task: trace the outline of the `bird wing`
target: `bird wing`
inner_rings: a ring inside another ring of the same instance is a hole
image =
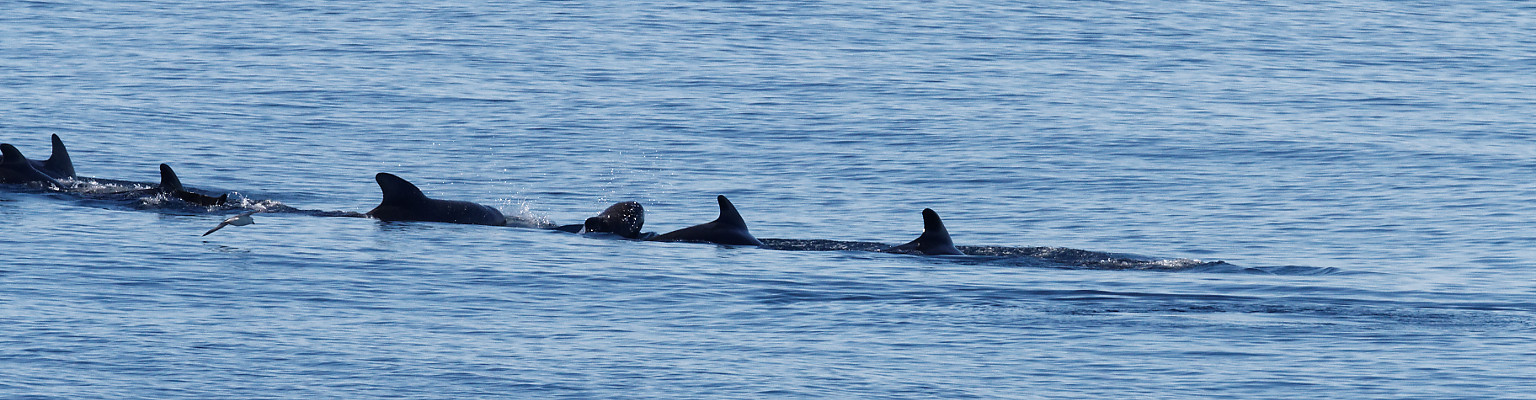
[[[202,236],[206,236],[214,232],[219,230],[224,227],[229,225],[229,221],[225,221],[220,223],[220,224],[204,233]]]

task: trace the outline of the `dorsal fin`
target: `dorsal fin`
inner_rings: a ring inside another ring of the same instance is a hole
[[[930,208],[925,208],[923,212],[924,222],[924,233],[916,240],[921,243],[919,250],[928,255],[963,255],[960,251],[954,247],[953,242],[945,226],[937,213]]]
[[[408,204],[422,202],[428,200],[424,193],[417,187],[411,183],[397,176],[387,173],[377,173],[376,180],[380,187],[382,192],[383,198],[380,205],[387,205]]]
[[[0,166],[4,166],[4,171],[0,171],[0,180],[9,183],[20,183],[43,182],[58,188],[65,188],[60,182],[35,168],[32,161],[28,160],[17,148],[10,144],[0,143]]]
[[[58,135],[54,134],[52,137],[52,153],[50,157],[44,164],[44,168],[61,175],[65,177],[75,177],[76,175],[70,158],[66,148]]]
[[[902,245],[893,247],[883,251],[908,254],[914,252],[929,255],[964,255],[964,253],[955,248],[946,228],[936,212],[931,209],[924,208],[923,212],[924,220],[924,231],[917,239]]]
[[[946,228],[937,213],[930,208],[925,208],[922,213],[924,218],[924,235],[936,240],[941,240],[945,242],[950,242],[951,240]]]
[[[723,195],[716,197],[720,207],[720,212],[719,216],[714,222],[719,226],[723,226],[734,227],[746,230],[747,226],[744,220],[732,203]]]
[[[172,192],[182,190],[184,189],[176,174],[168,164],[160,164],[161,182],[159,190],[163,192]]]
[[[26,158],[14,145],[8,144],[0,144],[0,164],[7,165],[29,164]]]

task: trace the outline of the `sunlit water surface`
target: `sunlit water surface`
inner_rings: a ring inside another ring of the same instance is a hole
[[[239,208],[201,209],[138,201],[103,201],[9,184],[0,194],[0,397],[26,399],[137,398],[1518,398],[1536,391],[1536,234],[1536,124],[1531,123],[1536,96],[1536,8],[1522,2],[1323,1],[1310,4],[1226,2],[816,2],[779,5],[735,2],[232,2],[8,2],[0,9],[0,138],[36,159],[47,158],[50,133],[63,137],[82,176],[156,183],[158,163],[171,163],[188,186],[304,209],[365,212],[380,201],[375,172],[398,173],[435,197],[483,202],[524,220],[574,224],[619,200],[644,202],[649,231],[665,232],[715,218],[714,195],[729,195],[758,237],[901,243],[920,234],[922,208],[938,210],[959,245],[1068,248],[1168,260],[1224,261],[1202,268],[1092,268],[1017,257],[924,257],[857,251],[800,251],[612,240],[537,229],[331,218],[301,213],[258,213],[255,224],[199,236]]]

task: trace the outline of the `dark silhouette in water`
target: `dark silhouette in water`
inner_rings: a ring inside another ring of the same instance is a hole
[[[228,201],[228,193],[216,197],[192,191],[183,185],[174,170],[168,164],[160,164],[161,182],[156,185],[149,185],[144,183],[90,178],[78,178],[80,185],[76,185],[75,192],[86,198],[101,200],[139,200],[162,195],[180,200],[190,205],[205,207],[221,206]],[[142,189],[137,187],[152,186]]]
[[[945,226],[935,211],[925,208],[922,212],[924,219],[924,231],[918,238],[908,243],[883,250],[886,252],[908,254],[941,255],[963,255],[963,253],[954,246],[951,238]]]
[[[228,194],[215,197],[189,190],[183,186],[174,171],[166,164],[160,164],[161,182],[148,189],[138,188],[151,185],[132,182],[78,177],[67,149],[58,135],[52,135],[52,154],[47,161],[30,160],[11,144],[0,144],[0,183],[42,183],[66,192],[93,199],[137,199],[148,196],[167,195],[193,205],[208,207],[222,205],[228,200]]]
[[[42,162],[32,161],[37,169],[54,178],[58,179],[75,178],[76,174],[73,165],[66,148],[60,138],[56,133],[51,136],[52,145],[52,152],[49,159]]]
[[[225,204],[228,198],[228,194],[223,194],[217,197],[210,196],[186,190],[173,170],[166,164],[160,164],[160,168],[162,180],[157,190],[161,193],[169,194],[188,203],[203,206],[215,206]]]
[[[465,201],[431,199],[413,184],[397,176],[387,173],[378,173],[375,178],[382,191],[383,199],[379,205],[366,214],[383,221],[422,221],[501,226],[506,224],[505,216],[498,210],[492,207]]]
[[[15,146],[8,144],[0,144],[0,183],[21,184],[37,183],[62,189],[65,186],[49,175],[42,171],[38,170],[35,163],[24,156]]]
[[[554,228],[554,229],[573,233],[610,233],[630,239],[639,239],[645,237],[641,231],[644,223],[644,210],[640,203],[632,201],[614,203],[597,216],[588,218],[581,224],[567,225]]]
[[[731,202],[725,196],[721,195],[717,197],[720,209],[720,213],[716,220],[707,223],[696,225],[659,235],[645,240],[652,241],[675,242],[704,242],[728,245],[744,245],[759,246],[763,244],[751,235],[744,220]]]
[[[43,161],[31,160],[22,155],[20,151],[7,143],[3,146],[10,146],[9,150],[0,151],[0,176],[0,182],[15,183],[46,182],[35,175],[23,168],[22,164],[28,165],[38,173],[53,179],[67,179],[75,177],[74,169],[66,148],[57,134],[51,136],[52,144],[52,152],[49,159]]]
[[[1218,261],[1210,262],[1186,259],[1163,259],[1053,247],[955,246],[944,223],[933,209],[923,209],[924,232],[914,240],[894,247],[883,243],[810,239],[757,239],[750,233],[742,216],[725,196],[717,196],[721,214],[713,221],[646,238],[649,234],[641,232],[645,221],[643,206],[633,201],[616,203],[580,224],[552,228],[569,232],[611,233],[625,238],[658,241],[678,241],[759,246],[764,249],[798,251],[856,251],[969,257],[944,259],[964,263],[1003,263],[1011,265],[1097,269],[1127,269],[1181,271],[1214,271],[1301,274],[1335,274],[1337,269],[1294,266],[1274,268],[1244,268]],[[53,154],[45,161],[29,160],[11,144],[0,144],[0,183],[36,183],[87,199],[122,200],[142,200],[159,208],[161,203],[146,200],[155,197],[180,200],[179,204],[200,206],[189,210],[213,211],[229,202],[229,193],[215,197],[186,188],[168,164],[160,164],[161,180],[158,185],[144,183],[77,177],[67,151],[58,136],[53,135]],[[427,198],[415,185],[392,174],[380,173],[375,176],[383,194],[381,204],[367,213],[297,209],[274,201],[253,202],[245,198],[238,207],[251,210],[229,218],[203,235],[208,235],[225,226],[242,226],[251,224],[251,215],[258,212],[279,212],[331,217],[371,217],[387,221],[424,221],[505,226],[509,220],[495,208],[470,202]],[[548,223],[517,226],[549,228]]]

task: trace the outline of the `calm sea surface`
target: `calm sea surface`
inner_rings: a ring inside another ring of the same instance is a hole
[[[159,162],[173,165],[187,186],[311,210],[367,211],[380,202],[375,172],[400,174],[434,197],[481,202],[523,219],[574,224],[619,200],[643,202],[649,231],[665,232],[715,218],[714,195],[729,195],[758,237],[903,243],[922,232],[921,209],[936,209],[959,245],[1068,248],[1147,257],[1227,262],[1223,268],[1091,269],[1027,258],[925,257],[853,251],[800,251],[613,240],[535,229],[331,218],[300,213],[258,213],[255,224],[198,236],[240,208],[204,209],[103,200],[0,184],[0,399],[422,398],[1531,398],[1536,389],[1536,7],[1521,1],[1116,2],[832,1],[823,2],[621,1],[498,2],[0,1],[0,138],[35,159],[48,158],[50,133],[64,138],[80,176],[156,182]]]

